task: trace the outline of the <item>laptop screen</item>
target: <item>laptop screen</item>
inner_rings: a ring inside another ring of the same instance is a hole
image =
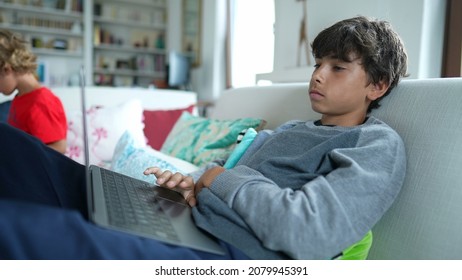
[[[85,172],[85,176],[86,176],[85,180],[87,196],[87,204],[88,214],[91,218],[94,212],[94,202],[93,198],[92,189],[90,169],[90,165],[88,135],[88,129],[86,113],[86,105],[85,82],[85,70],[83,65],[80,70],[80,88],[81,110],[82,119],[83,141],[84,154]]]
[[[81,66],[80,71],[80,84],[81,106],[82,120],[83,136],[83,140],[85,163],[85,165],[88,169],[90,164],[89,161],[89,153],[88,132],[87,124],[86,111],[86,106],[85,85],[85,70],[83,66]]]

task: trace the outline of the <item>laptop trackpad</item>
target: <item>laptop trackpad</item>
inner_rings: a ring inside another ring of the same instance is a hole
[[[183,205],[188,206],[187,202],[186,201],[182,196],[182,195],[177,192],[161,187],[154,187],[155,189],[156,196],[173,202],[179,203]]]
[[[170,217],[173,226],[178,236],[182,242],[190,247],[203,250],[205,247],[207,251],[217,254],[224,254],[224,250],[215,239],[199,229],[194,223],[189,205],[181,203],[172,203],[170,199],[163,198],[161,195],[157,199],[161,208],[166,215]]]

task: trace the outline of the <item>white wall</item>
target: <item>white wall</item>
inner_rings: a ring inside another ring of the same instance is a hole
[[[310,43],[320,31],[339,20],[359,15],[369,16],[389,21],[402,38],[408,52],[410,78],[420,78],[439,77],[441,72],[442,56],[443,50],[444,20],[446,1],[434,0],[352,0],[345,1],[338,0],[307,0],[307,10],[308,16],[307,27]],[[299,28],[302,17],[302,6],[300,2],[284,0],[275,0],[276,15],[275,34],[275,55],[273,72],[256,76],[260,79],[264,79],[281,82],[307,81],[312,74],[312,65],[297,67],[296,62]]]

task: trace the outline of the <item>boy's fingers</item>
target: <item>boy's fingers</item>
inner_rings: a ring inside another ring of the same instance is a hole
[[[189,188],[194,189],[194,181],[193,177],[189,176],[187,176],[183,179],[184,187],[188,187]]]
[[[168,182],[166,183],[169,188],[173,188],[180,185],[180,184],[183,180],[185,178],[183,174],[176,172],[178,173],[173,174],[170,178]]]
[[[158,173],[154,174],[157,178],[157,184],[161,185],[169,181],[172,175],[172,172],[168,171],[160,172],[156,172]]]
[[[195,206],[197,202],[193,191],[191,191],[183,193],[183,195],[186,201],[189,205],[189,206],[193,207]]]
[[[191,195],[192,196],[189,196],[186,200],[190,207],[192,207],[196,206],[197,202],[195,196]]]
[[[157,167],[151,167],[147,168],[143,173],[146,175],[153,174],[155,174],[161,171],[161,169]]]

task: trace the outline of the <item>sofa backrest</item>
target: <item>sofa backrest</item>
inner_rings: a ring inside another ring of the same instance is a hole
[[[308,83],[295,83],[293,84],[277,84],[270,86],[266,86],[246,87],[226,90],[217,101],[210,115],[211,118],[222,119],[232,119],[246,117],[255,117],[264,119],[267,123],[265,128],[272,129],[289,120],[298,119],[302,120],[307,119],[319,118],[319,114],[311,110],[308,92]]]
[[[373,229],[374,241],[369,255],[369,259],[462,259],[462,182],[462,78],[438,78],[440,79],[405,80],[387,97],[383,100],[380,108],[373,111],[374,115],[386,122],[400,134],[406,146],[407,160],[407,174],[403,188],[392,207]],[[308,95],[308,84],[281,84],[269,86],[242,88],[227,90],[218,100],[211,116],[222,119],[230,119],[240,117],[258,117],[267,120],[269,128],[273,128],[279,124],[291,119],[316,119],[320,116],[311,110]]]
[[[443,79],[411,80],[403,81],[389,97],[385,98],[382,107],[373,113],[395,129],[401,136],[405,144],[407,156],[407,171],[404,186],[395,203],[374,229],[374,241],[369,257],[373,259],[462,259],[462,90],[462,78],[445,78]]]
[[[152,89],[120,87],[111,87],[89,86],[85,88],[86,94],[86,103],[87,107],[94,105],[107,107],[112,106],[116,106],[132,99],[140,99],[144,109],[155,110],[161,110],[185,108],[189,106],[197,103],[197,94],[194,92],[175,90],[163,89]],[[80,87],[52,87],[51,91],[60,98],[67,113],[81,110]],[[0,103],[9,100],[13,99],[14,95],[6,96],[0,94]]]
[[[104,87],[90,86],[85,88],[86,96],[86,104],[89,108],[92,105],[103,106],[107,107],[119,105],[132,99],[141,99],[143,108],[152,110],[185,108],[193,104],[197,104],[197,94],[193,92],[189,92],[173,90],[161,89],[130,88],[122,87]],[[57,87],[51,89],[61,100],[65,108],[66,112],[71,112],[80,110],[80,87]]]

